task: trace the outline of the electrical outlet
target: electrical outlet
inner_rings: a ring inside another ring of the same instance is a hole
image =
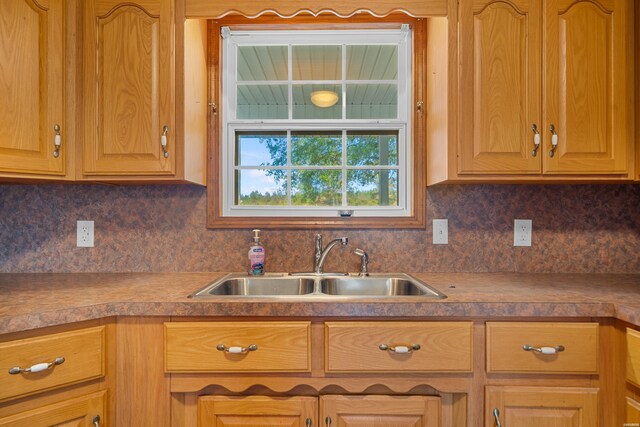
[[[77,223],[77,247],[94,247],[94,221],[81,221],[80,219]]]
[[[433,244],[448,244],[448,219],[433,219]]]
[[[532,228],[532,220],[526,219],[514,219],[514,246],[531,246]]]

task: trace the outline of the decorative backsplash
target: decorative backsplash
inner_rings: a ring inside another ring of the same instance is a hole
[[[426,230],[322,230],[325,241],[340,236],[349,236],[349,246],[335,248],[327,261],[325,270],[358,271],[360,258],[352,252],[358,246],[370,254],[370,272],[605,272],[640,273],[640,185],[453,185],[430,187],[427,191],[427,210],[428,226]],[[206,188],[186,185],[172,186],[43,185],[0,185],[0,272],[116,272],[247,271],[247,254],[252,234],[250,230],[210,230],[206,228]],[[266,271],[306,271],[312,269],[314,230],[264,230],[261,239],[267,250]],[[513,222],[515,218],[533,220],[533,247],[513,247]],[[76,220],[95,220],[95,248],[76,248]],[[449,245],[432,245],[431,219],[449,218]]]

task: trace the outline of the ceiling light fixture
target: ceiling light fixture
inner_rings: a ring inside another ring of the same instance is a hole
[[[325,108],[330,107],[334,105],[338,102],[339,97],[335,92],[327,90],[317,91],[311,92],[310,97],[312,103],[316,106],[321,108]]]

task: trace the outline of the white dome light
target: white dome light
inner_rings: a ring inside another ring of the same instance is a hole
[[[335,92],[326,90],[322,90],[320,91],[315,91],[310,94],[311,101],[315,106],[323,108],[331,107],[337,103],[339,98]]]

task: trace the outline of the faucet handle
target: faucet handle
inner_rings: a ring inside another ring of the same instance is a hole
[[[368,270],[368,266],[369,258],[367,253],[363,249],[357,248],[354,251],[355,254],[361,257],[361,270],[359,274],[359,276],[369,276]]]

